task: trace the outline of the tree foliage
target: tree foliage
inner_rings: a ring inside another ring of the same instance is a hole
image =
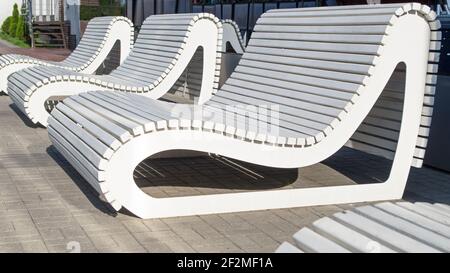
[[[12,36],[15,36],[18,23],[19,19],[19,12],[18,5],[16,4],[14,4],[13,9],[12,18],[10,23],[9,30],[8,34]]]
[[[16,31],[14,35],[17,38],[23,40],[25,39],[25,21],[24,16],[20,16],[17,24]]]
[[[6,18],[3,23],[1,28],[3,33],[9,34],[9,30],[12,19],[12,16],[10,16]]]

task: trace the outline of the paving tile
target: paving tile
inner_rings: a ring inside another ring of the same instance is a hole
[[[44,242],[40,240],[37,240],[35,241],[21,242],[21,247],[22,245],[23,252],[28,253],[47,253],[48,251],[47,247],[46,247]]]
[[[168,246],[164,243],[156,241],[157,242],[149,242],[143,243],[143,246],[148,253],[173,253],[174,251]]]
[[[129,232],[133,233],[138,232],[146,232],[151,230],[145,225],[143,221],[135,219],[133,220],[122,221],[122,222]]]
[[[25,251],[20,243],[5,243],[7,244],[0,243],[0,253],[12,253],[10,252],[17,253],[21,253]]]
[[[188,243],[181,239],[172,239],[168,240],[165,240],[164,243],[172,252],[181,253],[186,253],[195,252],[195,251]]]
[[[11,100],[6,96],[0,96],[0,167],[0,252],[69,252],[73,251],[92,252],[273,252],[282,241],[291,240],[294,232],[320,218],[359,204],[295,208],[262,211],[142,220],[124,211],[116,213],[105,203],[99,199],[98,195],[56,150],[51,144],[44,128],[29,126],[9,107]],[[238,167],[226,164],[218,158],[203,156],[187,158],[176,158],[148,159],[138,166],[135,173],[136,182],[144,191],[155,197],[168,197],[261,190],[298,188],[312,186],[358,183],[371,183],[383,181],[388,173],[390,161],[344,148],[336,154],[322,163],[297,170],[269,168],[235,161]],[[450,174],[427,168],[417,169],[412,168],[404,198],[409,201],[425,201],[450,203]]]
[[[48,241],[61,240],[65,239],[64,235],[62,233],[58,228],[54,228],[50,229],[40,229],[39,232],[44,241]]]
[[[61,239],[47,240],[46,239],[45,244],[49,252],[77,253],[82,252],[91,252],[96,251],[96,249],[93,244],[89,237],[84,237],[82,238],[78,238],[75,240]]]
[[[99,236],[95,235],[96,236],[89,236],[90,239],[94,245],[97,249],[114,249],[119,248],[119,244],[110,236],[108,235],[103,236]]]
[[[144,225],[150,229],[150,231],[166,231],[171,229],[169,225],[164,222],[160,219],[151,219],[147,220],[143,220]]]

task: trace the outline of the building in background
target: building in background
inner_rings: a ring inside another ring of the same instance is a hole
[[[126,7],[126,0],[22,0],[27,5],[29,14],[28,15],[32,45],[34,47],[54,47],[69,48],[73,49],[79,41],[87,21],[95,17],[104,16],[125,15]],[[4,1],[13,1],[11,0],[1,0]]]
[[[325,6],[377,3],[385,3],[406,2],[403,0],[392,0],[388,1],[380,0],[126,0],[126,14],[134,23],[139,28],[145,18],[153,14],[183,13],[190,12],[208,12],[213,14],[222,19],[232,19],[238,24],[241,30],[243,37],[248,41],[254,26],[257,20],[261,14],[270,9],[291,8]],[[443,3],[442,7],[446,7],[446,0],[424,0],[420,1],[416,1],[436,8],[437,3]]]
[[[45,41],[44,45],[56,45],[63,46],[61,35],[45,35],[46,29],[56,28],[61,24],[61,33],[65,33],[66,46],[73,48],[79,40],[87,21],[95,17],[124,15],[131,19],[138,29],[146,17],[155,14],[186,13],[191,12],[209,12],[222,19],[231,19],[237,22],[246,41],[249,39],[256,21],[263,12],[272,9],[306,7],[377,3],[405,2],[402,0],[391,0],[387,1],[381,0],[24,0],[32,3],[33,22],[43,33],[38,41]],[[418,2],[432,6],[440,13],[448,11],[446,0],[423,0]],[[13,2],[22,0],[1,0]]]

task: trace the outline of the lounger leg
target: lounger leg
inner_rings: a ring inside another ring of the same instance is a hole
[[[219,82],[218,78],[214,79],[219,76],[219,67],[216,67],[216,58],[220,58],[217,52],[217,48],[216,44],[205,44],[203,47],[203,66],[202,79],[202,83],[200,91],[200,95],[198,99],[198,104],[203,104],[208,101],[212,97],[214,88],[216,90],[218,89],[218,85],[215,85]]]
[[[134,40],[134,31],[132,31],[131,34],[128,32],[126,32],[120,33],[120,37],[118,39],[120,42],[120,66],[124,62],[130,53],[132,49],[132,45]],[[130,27],[128,24],[128,28]]]
[[[426,65],[421,65],[420,60],[414,60],[414,56],[411,62],[406,62],[406,81],[402,120],[397,147],[390,174],[388,179],[385,183],[390,186],[392,186],[392,190],[394,199],[398,199],[402,197],[405,189],[415,150],[417,137],[419,131],[424,94],[425,79],[422,78],[418,75],[426,75]]]

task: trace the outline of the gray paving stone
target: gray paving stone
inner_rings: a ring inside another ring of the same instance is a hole
[[[160,242],[153,242],[151,243],[143,243],[143,246],[148,253],[173,253],[174,251],[168,246],[164,243]]]
[[[171,251],[171,252],[180,253],[186,253],[195,252],[195,250],[186,242],[181,239],[172,239],[170,240],[165,240],[164,243]]]
[[[46,241],[61,240],[65,239],[64,235],[62,233],[59,229],[55,228],[51,229],[40,229],[39,232],[45,242]]]
[[[146,250],[145,249],[131,234],[127,233],[122,233],[124,234],[117,234],[111,235],[112,240],[114,240],[118,246],[118,249],[127,252],[143,252]]]
[[[135,219],[136,220],[129,220],[121,222],[125,225],[125,226],[129,232],[133,233],[138,232],[146,232],[151,230],[143,223],[143,221]]]
[[[0,252],[70,252],[73,243],[80,243],[81,252],[273,252],[281,241],[290,240],[293,233],[301,227],[309,224],[321,217],[328,216],[353,206],[345,205],[283,209],[278,210],[142,220],[124,212],[114,213],[111,208],[99,199],[98,195],[51,145],[45,129],[38,127],[30,127],[9,106],[11,102],[8,96],[0,96],[0,137],[2,141],[0,145]],[[346,184],[355,182],[368,183],[383,179],[387,173],[389,161],[348,149],[343,149],[334,156],[320,164],[297,170],[274,169],[238,162],[259,176],[256,180],[246,172],[242,172],[221,163],[214,158],[206,157],[175,159],[147,160],[138,167],[136,180],[142,190],[156,197],[168,197],[244,191],[277,188],[292,188],[323,185]],[[417,169],[412,168],[404,198],[409,201],[450,202],[450,174],[427,168]],[[161,172],[163,176],[151,172],[150,166]]]
[[[21,247],[22,245],[23,252],[30,253],[47,253],[48,251],[47,247],[46,247],[44,242],[40,240],[37,240],[35,241],[21,242]]]
[[[150,220],[145,220],[143,221],[144,225],[150,229],[150,231],[165,231],[170,230],[170,226],[164,222],[160,219],[148,219]]]
[[[4,244],[0,243],[0,253],[12,253],[10,252],[16,253],[20,253],[24,252],[24,250],[21,244],[13,242],[14,243],[8,243]]]

